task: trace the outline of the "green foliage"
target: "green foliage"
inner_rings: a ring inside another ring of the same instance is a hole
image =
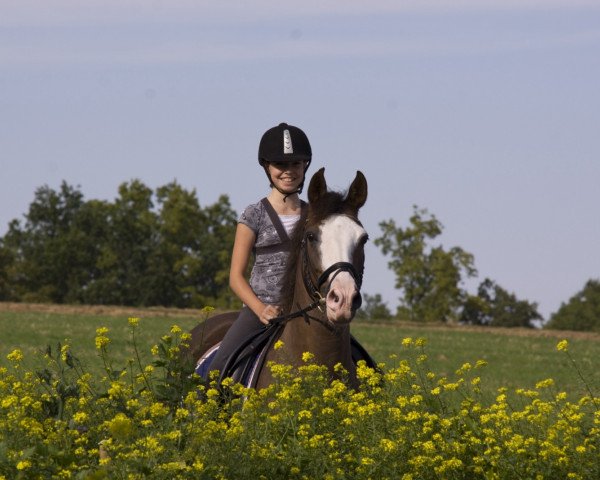
[[[13,288],[9,280],[11,276],[9,270],[14,263],[13,255],[10,249],[4,246],[4,241],[0,237],[0,299],[7,299],[13,297]]]
[[[392,321],[387,323],[362,321],[352,325],[352,333],[377,361],[397,353],[403,337],[427,337],[432,368],[441,373],[452,371],[454,367],[474,358],[488,361],[487,386],[493,390],[503,387],[533,386],[537,380],[551,376],[560,388],[573,393],[580,392],[580,384],[567,365],[552,356],[553,337],[550,332],[508,329],[489,331],[485,328],[465,328],[455,325],[447,327],[440,324],[408,324]],[[93,342],[96,325],[103,325],[109,328],[111,336],[111,356],[116,364],[126,363],[129,353],[129,329],[123,318],[129,315],[142,317],[143,327],[137,330],[136,339],[141,346],[141,352],[147,352],[165,332],[165,324],[176,323],[185,331],[192,330],[204,315],[202,311],[173,309],[128,309],[124,312],[117,308],[82,308],[82,311],[70,313],[57,311],[63,308],[47,307],[40,311],[5,311],[0,303],[0,367],[4,365],[5,356],[15,348],[22,350],[26,358],[32,358],[47,344],[67,343],[78,346],[78,356],[88,372],[97,377],[102,376],[104,371]],[[573,335],[565,333],[578,355],[577,360],[586,374],[600,389],[600,372],[597,368],[597,359],[600,355],[600,343],[594,335]]]
[[[518,300],[514,294],[508,292],[487,277],[479,286],[477,296],[469,296],[466,301],[460,319],[461,323],[476,325],[484,325],[498,327],[520,327],[535,328],[534,322],[544,320],[537,310],[537,304],[528,302],[524,300]]]
[[[114,368],[109,357],[112,342],[107,328],[98,329],[95,343],[106,363],[106,374],[97,379],[80,369],[69,344],[46,352],[39,375],[24,368],[22,351],[16,350],[7,355],[9,366],[0,368],[0,478],[148,478],[152,479],[275,478],[352,478],[449,479],[596,478],[600,477],[598,411],[600,400],[591,388],[581,398],[556,390],[553,380],[545,377],[532,388],[518,388],[516,401],[510,401],[504,388],[487,400],[482,391],[487,364],[472,359],[444,375],[429,369],[425,338],[404,338],[397,354],[377,372],[359,363],[357,374],[362,384],[357,392],[338,380],[331,381],[327,369],[313,363],[309,353],[304,356],[305,364],[296,369],[286,365],[271,365],[276,383],[261,391],[248,390],[229,382],[224,394],[212,383],[206,385],[193,375],[190,383],[166,386],[175,394],[161,397],[160,390],[174,373],[188,371],[177,364],[179,346],[188,339],[175,326],[152,351],[156,360],[150,364],[140,362],[132,336],[132,358],[124,368]],[[560,341],[556,348],[571,359],[567,341]],[[137,318],[129,318],[132,335],[138,327]]]
[[[236,303],[228,289],[227,276],[237,217],[226,196],[221,196],[217,203],[201,209],[194,191],[187,191],[175,182],[158,188],[155,193],[137,179],[119,186],[119,196],[112,202],[93,200],[85,201],[81,192],[63,182],[58,192],[46,186],[38,189],[25,217],[25,225],[14,219],[0,244],[0,300],[64,303],[109,304],[115,305],[197,307],[210,303],[222,306],[232,306]]]
[[[586,283],[583,289],[575,295],[565,304],[563,303],[557,312],[552,315],[545,328],[563,330],[588,331],[600,331],[600,280],[590,279]]]
[[[5,268],[5,273],[12,288],[12,292],[4,292],[26,301],[59,301],[67,296],[70,288],[77,283],[77,276],[71,273],[85,266],[81,264],[85,250],[80,242],[80,236],[76,235],[71,228],[84,202],[81,193],[63,182],[58,193],[46,186],[39,188],[35,193],[35,199],[30,205],[26,220],[25,228],[21,228],[20,222],[14,220],[10,223],[8,232],[3,240],[4,249],[8,250],[11,261]]]
[[[441,246],[430,247],[427,243],[441,234],[443,228],[441,223],[425,209],[419,209],[414,205],[409,227],[397,227],[393,220],[385,221],[380,223],[383,235],[375,240],[375,244],[379,246],[385,255],[390,255],[391,259],[388,264],[396,275],[396,288],[401,289],[400,305],[398,309],[399,318],[412,321],[424,322],[437,321],[452,322],[458,319],[460,309],[467,295],[461,284],[464,278],[476,275],[473,256],[459,247],[446,250]]]
[[[356,317],[357,320],[374,320],[378,321],[385,320],[392,320],[392,315],[386,303],[382,301],[382,298],[380,294],[370,295],[366,293],[363,296],[363,303],[361,307],[357,312]]]

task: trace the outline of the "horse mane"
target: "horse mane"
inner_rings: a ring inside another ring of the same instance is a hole
[[[319,225],[330,216],[336,214],[344,214],[349,216],[359,223],[357,216],[357,212],[345,203],[347,193],[332,191],[328,191],[314,202],[309,203],[307,217],[305,222],[298,222],[295,227],[290,238],[290,253],[288,257],[286,269],[282,279],[282,300],[281,305],[283,309],[284,313],[290,313],[294,307],[293,301],[298,264],[301,260],[301,244],[305,234],[307,227]]]

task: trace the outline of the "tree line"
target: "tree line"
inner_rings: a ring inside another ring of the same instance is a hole
[[[195,190],[188,191],[174,181],[153,191],[137,179],[119,185],[117,198],[113,201],[87,200],[79,189],[63,182],[58,190],[45,186],[38,188],[23,220],[12,220],[4,237],[0,237],[0,301],[35,302],[200,308],[208,305],[225,308],[237,308],[241,305],[228,286],[228,273],[237,217],[226,195],[221,195],[216,203],[201,208]],[[433,242],[443,231],[442,223],[425,209],[415,206],[406,226],[399,226],[391,219],[380,223],[381,235],[373,241],[389,259],[388,265],[396,277],[395,286],[399,292],[399,305],[396,312],[391,312],[378,294],[365,294],[361,317],[383,320],[392,318],[416,322],[441,322],[508,327],[531,327],[543,325],[548,328],[579,330],[600,330],[600,280],[589,280],[582,291],[575,295],[545,322],[537,309],[537,303],[518,298],[491,279],[484,278],[474,295],[465,290],[463,281],[477,276],[473,255],[459,247],[446,248]]]
[[[14,220],[10,222],[7,233],[0,241],[0,301],[71,303],[143,306],[160,305],[178,307],[201,307],[207,305],[233,307],[238,304],[228,288],[230,254],[237,218],[226,196],[221,196],[216,203],[202,208],[199,204],[195,191],[188,191],[175,182],[157,188],[154,192],[137,179],[120,185],[115,201],[85,200],[80,190],[63,182],[58,192],[46,186],[37,189],[24,221]]]

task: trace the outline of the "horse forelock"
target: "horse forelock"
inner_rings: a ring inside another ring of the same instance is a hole
[[[353,218],[358,221],[357,217],[358,213],[355,208],[354,208],[346,202],[346,195],[342,193],[333,191],[329,191],[321,196],[317,201],[310,204],[307,223],[314,226],[321,224],[326,219],[332,215],[339,214],[344,214]]]

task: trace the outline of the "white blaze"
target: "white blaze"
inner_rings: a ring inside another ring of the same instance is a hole
[[[365,229],[348,216],[344,215],[336,215],[325,220],[320,229],[322,266],[323,270],[338,262],[347,262],[352,263],[352,256],[358,242],[366,233]]]
[[[362,227],[348,216],[342,215],[336,215],[326,220],[320,227],[322,269],[326,269],[338,262],[345,262],[352,263],[353,255],[359,241],[366,233]],[[355,278],[347,270],[332,274],[333,278],[326,296],[326,308],[328,320],[341,325],[350,322],[354,315],[354,300],[359,293]]]

